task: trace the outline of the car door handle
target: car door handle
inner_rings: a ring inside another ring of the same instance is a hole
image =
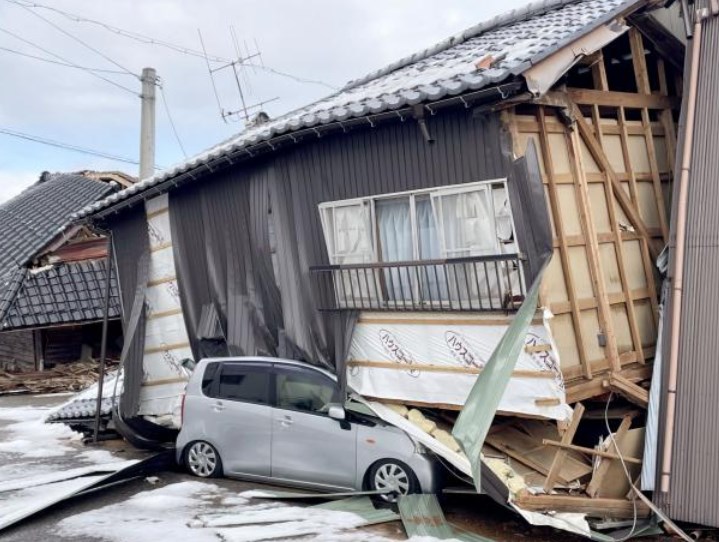
[[[221,402],[217,402],[212,405],[212,409],[216,412],[220,412],[224,410],[226,408],[225,407]]]

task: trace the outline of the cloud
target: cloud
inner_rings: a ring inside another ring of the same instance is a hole
[[[12,198],[37,181],[41,172],[28,171],[6,170],[0,169],[0,204]]]
[[[272,0],[214,0],[208,3],[189,0],[125,0],[121,2],[88,2],[80,0],[40,0],[52,7],[198,50],[200,28],[209,54],[230,58],[237,56],[230,29],[238,35],[242,55],[247,48],[254,52],[255,39],[262,52],[262,61],[272,68],[339,86],[504,11],[525,4],[528,0],[506,0],[500,4],[470,0],[343,0]],[[178,131],[189,154],[196,153],[242,129],[239,122],[222,122],[205,59],[124,38],[97,25],[69,20],[56,12],[40,9],[33,10],[102,54],[89,49],[46,23],[30,11],[10,2],[0,2],[1,26],[77,65],[115,70],[121,73],[92,73],[29,59],[0,50],[0,72],[4,73],[0,93],[0,126],[134,158],[139,151],[140,82],[135,75],[147,66],[154,66],[162,79],[166,97]],[[263,106],[273,117],[327,95],[329,88],[303,83],[249,67],[240,74],[248,104],[279,98]],[[43,151],[34,142],[11,142],[0,134],[0,169],[6,172],[85,169],[100,169],[107,164],[99,159],[63,151]],[[157,112],[157,164],[169,165],[183,158],[158,95]],[[230,67],[213,73],[221,108],[235,110],[241,106],[236,83]],[[47,53],[0,32],[0,46],[48,57]],[[135,167],[115,163],[113,167],[135,173]],[[99,75],[127,88],[129,92],[100,79]]]

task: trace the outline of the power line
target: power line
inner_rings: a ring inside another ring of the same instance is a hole
[[[33,2],[25,1],[21,2],[17,0],[6,0],[26,7],[43,9],[54,12],[66,18],[75,22],[93,24],[118,35],[146,44],[154,45],[164,47],[184,54],[201,58],[206,58],[202,51],[197,50],[154,38],[143,34],[122,29],[103,22],[92,19],[58,9],[54,7]],[[212,55],[206,57],[213,62],[229,62],[229,59]]]
[[[69,150],[80,153],[86,154],[139,166],[139,162],[127,157],[116,155],[93,149],[87,148],[42,137],[0,127],[0,133],[10,136],[46,145]],[[156,169],[160,169],[158,166]]]
[[[16,0],[6,0],[9,2],[19,6],[36,17],[42,20],[63,34],[84,46],[88,49],[94,52],[106,60],[128,73],[128,74],[135,75],[134,73],[110,57],[85,42],[79,38],[68,32],[58,25],[35,11],[28,6]]]
[[[163,84],[158,84],[160,91],[161,96],[164,107],[166,113],[173,132],[179,146],[186,159],[188,156],[175,125],[173,118],[170,112],[169,106],[166,98]]]
[[[85,71],[91,75],[119,88],[120,88],[136,96],[137,96],[137,92],[125,86],[85,68],[51,51],[4,28],[0,27],[0,32],[3,32],[9,35],[58,59],[63,62],[81,70]]]
[[[0,46],[0,50],[19,55],[25,57],[61,66],[93,72],[123,75],[127,75],[125,72],[117,70],[94,68],[77,65],[61,61],[43,57],[20,51]]]
[[[75,22],[93,24],[118,35],[146,44],[160,46],[188,56],[196,57],[219,63],[231,63],[231,59],[215,55],[208,55],[201,51],[158,39],[139,33],[130,31],[102,22],[58,9],[54,7],[25,0],[4,0],[28,8],[37,8],[51,11]],[[263,64],[246,64],[244,65],[293,80],[300,83],[319,85],[332,90],[339,90],[339,88],[321,80],[306,78],[269,67]]]

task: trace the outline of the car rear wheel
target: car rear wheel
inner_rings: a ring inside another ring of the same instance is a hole
[[[378,496],[382,501],[390,503],[396,503],[401,496],[420,492],[419,483],[415,474],[410,467],[401,461],[391,459],[387,459],[376,462],[370,469],[368,473],[368,486],[370,490],[377,491],[385,491]]]
[[[188,445],[185,455],[185,464],[190,473],[196,476],[204,478],[212,478],[222,476],[222,463],[218,451],[210,444],[203,441],[198,441]]]

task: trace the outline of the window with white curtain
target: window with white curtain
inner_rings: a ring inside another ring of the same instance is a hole
[[[457,185],[357,199],[322,203],[319,207],[330,262],[335,265],[378,262],[412,262],[492,255],[516,252],[512,214],[505,180]],[[442,300],[451,295],[463,297],[492,295],[493,284],[484,285],[465,270],[445,276],[447,267],[429,265],[429,271],[397,264],[385,266],[381,271],[373,272],[371,280],[363,279],[344,286],[352,286],[361,291],[363,296],[374,297],[384,292],[383,297],[390,300],[423,299]]]

